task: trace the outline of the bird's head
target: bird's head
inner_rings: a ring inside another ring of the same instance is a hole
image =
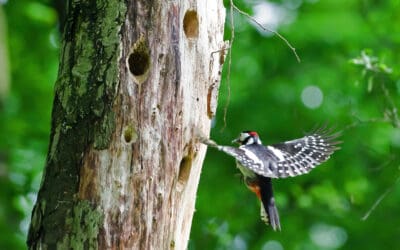
[[[257,132],[253,131],[244,131],[240,133],[239,137],[232,141],[233,143],[237,143],[241,145],[259,144],[263,144],[262,143]]]

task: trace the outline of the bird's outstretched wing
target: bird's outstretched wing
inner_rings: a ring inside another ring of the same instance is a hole
[[[296,176],[308,173],[314,168],[320,164],[328,160],[329,158],[336,150],[340,149],[337,145],[342,142],[336,139],[341,135],[341,132],[332,133],[332,129],[326,129],[319,129],[301,138],[265,147],[265,149],[274,151],[279,160],[274,162],[277,169],[275,171],[278,178],[283,178]]]
[[[237,148],[226,146],[217,146],[218,149],[236,158],[241,165],[262,176],[274,178],[281,178],[292,177],[308,173],[318,165],[327,160],[333,152],[339,149],[337,145],[342,143],[336,139],[340,136],[341,132],[332,133],[332,130],[320,129],[301,138],[273,145],[260,147],[254,144],[241,146]]]

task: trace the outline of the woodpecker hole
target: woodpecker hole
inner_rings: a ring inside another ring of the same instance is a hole
[[[192,157],[190,156],[186,156],[184,157],[183,157],[180,163],[178,179],[178,190],[182,191],[183,188],[186,184],[190,175],[191,168],[192,164]]]
[[[142,35],[139,39],[133,46],[129,55],[127,59],[127,64],[128,68],[134,79],[136,83],[140,84],[140,83],[144,82],[147,78],[150,67],[150,53],[145,41],[145,40]]]
[[[128,59],[129,67],[130,72],[135,76],[143,75],[145,73],[149,66],[149,55],[143,51],[135,51],[130,54]]]
[[[187,38],[191,38],[193,39],[198,37],[199,29],[199,24],[197,12],[194,10],[189,10],[187,11],[186,12],[183,21],[183,26],[184,32]]]
[[[214,115],[214,111],[213,113],[211,105],[212,98],[212,94],[214,86],[213,85],[209,87],[207,97],[207,115],[209,119],[212,119]]]
[[[129,144],[132,143],[136,142],[137,138],[137,135],[132,125],[129,125],[124,128],[123,135],[124,141]]]
[[[224,64],[226,55],[225,53],[225,49],[221,49],[223,50],[220,50],[219,57],[219,64],[222,65]],[[220,74],[221,74],[220,70],[219,73]]]

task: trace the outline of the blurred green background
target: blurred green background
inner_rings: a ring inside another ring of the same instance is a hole
[[[291,179],[276,180],[274,184],[277,203],[281,218],[282,232],[275,232],[261,223],[257,198],[248,191],[238,176],[233,159],[215,150],[209,149],[203,168],[190,240],[189,249],[255,249],[270,250],[293,249],[400,249],[400,192],[399,181],[400,124],[397,112],[400,102],[399,56],[400,52],[400,0],[379,1],[367,0],[327,0],[237,1],[235,5],[257,18],[260,23],[280,32],[294,45],[301,59],[300,64],[286,44],[277,37],[263,31],[245,16],[234,13],[235,39],[233,43],[231,72],[228,83],[228,58],[225,64],[217,116],[213,122],[212,139],[226,145],[243,130],[257,130],[264,143],[274,143],[299,137],[316,125],[328,122],[344,132],[342,150],[335,153],[331,160],[307,175]],[[0,0],[0,245],[0,249],[23,249],[31,212],[39,185],[47,151],[54,84],[58,67],[60,14],[62,9],[61,1]],[[230,38],[229,0],[224,2],[227,8],[226,40]],[[375,208],[366,219],[362,220],[375,204]]]

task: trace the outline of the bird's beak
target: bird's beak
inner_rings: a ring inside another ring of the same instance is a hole
[[[237,138],[233,140],[232,143],[236,143],[241,144],[239,142],[239,138]]]

